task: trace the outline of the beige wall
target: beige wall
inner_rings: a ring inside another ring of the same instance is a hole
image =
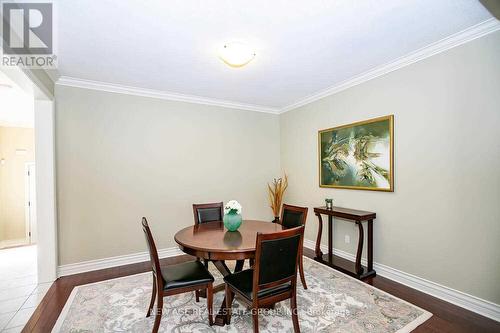
[[[193,223],[192,203],[237,200],[242,204],[244,218],[273,219],[267,201],[266,182],[279,175],[279,117],[271,114],[232,110],[223,108],[116,94],[61,86],[56,86],[56,136],[59,255],[59,265],[146,251],[146,246],[140,225],[141,216],[147,216],[159,248],[176,246],[173,238],[176,231]]]
[[[374,229],[374,258],[377,262],[494,302],[500,303],[500,166],[500,142],[498,138],[500,119],[500,31],[321,100],[284,114],[280,117],[281,135],[281,166],[289,175],[289,189],[286,202],[314,207],[323,204],[326,197],[332,197],[336,205],[373,211],[377,213]],[[322,189],[318,187],[317,130],[390,114],[395,114],[395,193],[335,189]],[[355,254],[357,230],[347,222],[337,222],[335,230],[335,247]],[[310,212],[305,237],[314,241],[317,230],[317,218]],[[351,236],[351,244],[345,244],[343,238],[346,234]]]
[[[500,31],[308,105],[279,116],[66,87],[56,86],[56,133],[59,257],[60,265],[138,252],[146,250],[139,224],[141,215],[148,217],[160,248],[175,246],[173,236],[176,231],[192,223],[191,203],[236,199],[244,205],[244,218],[272,218],[267,201],[265,183],[279,174],[280,166],[288,172],[290,184],[286,202],[310,207],[306,237],[315,240],[317,222],[311,208],[323,203],[324,197],[333,197],[336,205],[376,211],[374,256],[377,262],[500,304],[500,260],[498,255],[500,239],[500,142],[496,136],[500,119]],[[318,188],[317,130],[389,114],[395,114],[395,193]],[[353,253],[358,233],[350,223],[338,222],[335,231],[335,244],[337,248]],[[343,243],[346,234],[351,236],[351,244]]]
[[[34,130],[30,128],[4,127],[0,127],[0,159],[5,159],[5,164],[0,165],[0,241],[16,240],[25,238],[26,229],[25,212],[25,164],[29,162],[34,162]],[[24,149],[27,151],[25,155],[16,155],[16,149]]]

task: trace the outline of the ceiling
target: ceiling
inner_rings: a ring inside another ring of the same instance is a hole
[[[279,109],[295,103],[313,94],[339,84],[369,70],[385,64],[491,18],[489,12],[476,0],[386,0],[382,1],[322,0],[307,1],[281,0],[214,0],[124,1],[56,0],[58,45],[57,50],[60,75],[68,77],[194,96]],[[243,41],[255,47],[257,56],[249,65],[238,69],[228,67],[217,56],[217,49],[227,41]]]
[[[34,99],[33,95],[27,93],[23,90],[8,77],[4,73],[0,71],[0,126],[17,127],[34,127]],[[10,88],[4,86],[6,85],[10,86]]]

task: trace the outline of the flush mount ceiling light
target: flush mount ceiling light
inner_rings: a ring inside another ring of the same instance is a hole
[[[228,65],[235,68],[242,67],[249,63],[249,62],[253,60],[256,54],[254,50],[246,44],[238,42],[230,42],[232,43],[227,43],[220,49],[219,53],[219,57]]]

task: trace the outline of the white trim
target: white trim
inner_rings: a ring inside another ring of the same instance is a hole
[[[352,87],[384,75],[430,57],[437,54],[499,30],[500,30],[500,21],[493,18],[487,20],[445,38],[390,62],[384,65],[375,68],[335,85],[301,99],[294,103],[281,108],[280,113],[286,112],[313,102],[328,96],[335,94]]]
[[[396,269],[383,264],[374,262],[373,265],[378,275],[379,275],[394,281],[425,293],[461,307],[484,316],[500,322],[500,305],[494,303],[477,297],[442,285],[419,277]],[[354,261],[356,256],[347,252],[337,249],[333,249],[334,254],[346,259]],[[304,246],[310,249],[315,249],[315,241],[304,239]],[[321,243],[321,250],[324,254],[328,252],[328,247]],[[362,264],[366,266],[366,259],[362,259]]]
[[[56,83],[58,85],[74,87],[123,94],[161,99],[173,101],[187,102],[191,103],[209,105],[235,109],[277,114],[281,111],[277,108],[270,107],[236,102],[212,98],[190,95],[166,91],[155,90],[104,82],[82,79],[65,76],[61,76]]]
[[[0,241],[0,249],[19,246],[25,245],[28,245],[26,238],[21,238],[19,239],[13,239]]]
[[[24,178],[24,195],[25,217],[25,236],[26,242],[27,244],[31,243],[30,230],[31,232],[30,213],[30,180],[29,171],[31,166],[35,166],[35,162],[27,162],[25,163]]]
[[[228,108],[277,114],[281,114],[294,109],[368,81],[384,75],[460,45],[494,32],[500,30],[500,21],[492,18],[482,22],[408,54],[381,66],[376,67],[363,73],[323,90],[319,91],[288,105],[281,107],[276,107],[250,104],[172,92],[148,89],[117,84],[76,78],[65,76],[61,76],[57,79],[56,84],[61,85],[101,91],[177,101],[208,105],[218,106]],[[57,78],[57,75],[52,75],[53,79]]]
[[[500,305],[491,302],[462,292],[390,267],[385,265],[374,262],[374,268],[377,272],[377,274],[399,283],[433,296],[479,314],[500,322]],[[57,275],[58,277],[114,267],[141,262],[148,261],[149,257],[148,251],[132,254],[100,259],[59,266]],[[158,252],[160,258],[172,257],[184,254],[181,250],[176,247],[161,249]],[[334,248],[334,253],[339,256],[352,261],[356,259],[353,254]],[[315,241],[304,239],[304,246],[311,249],[315,248]],[[327,251],[327,246],[322,244],[321,249],[325,254]],[[362,263],[366,266],[366,260],[362,258]]]
[[[58,69],[57,68],[55,69],[47,70],[46,73],[49,77],[54,83],[57,82],[57,81],[61,76]]]
[[[93,271],[142,262],[150,260],[148,252],[142,252],[131,254],[118,256],[93,260],[71,264],[62,265],[58,267],[57,274],[58,277]],[[165,258],[177,256],[184,254],[178,247],[167,248],[158,250],[158,254],[160,258]]]
[[[35,111],[35,141],[36,193],[36,199],[37,205],[36,209],[37,231],[37,270],[39,283],[50,282],[56,280],[57,266],[57,246],[56,183],[55,163],[54,102],[49,100],[41,100],[35,99],[34,107]]]

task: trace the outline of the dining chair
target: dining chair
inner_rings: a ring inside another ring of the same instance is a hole
[[[193,209],[195,224],[217,221],[222,221],[223,217],[223,201],[218,203],[197,204],[193,204]]]
[[[294,332],[300,332],[297,310],[297,293],[296,289],[298,258],[303,238],[304,226],[298,227],[273,233],[257,233],[255,261],[254,267],[224,277],[226,298],[226,322],[230,325],[232,302],[235,293],[246,304],[251,307],[252,312],[254,332],[259,332],[258,317],[259,308],[272,305],[283,300],[290,299],[290,303]]]
[[[210,222],[219,221],[223,221],[223,202],[219,202],[217,203],[193,204],[193,209],[194,219],[195,225]],[[200,291],[195,291],[196,302],[199,302]],[[208,260],[203,259],[204,265],[208,270]],[[204,293],[201,293],[202,296],[205,297]],[[201,258],[196,258],[199,260]]]
[[[279,223],[286,229],[290,228],[294,228],[298,226],[303,226],[305,227],[308,209],[307,207],[302,207],[283,204],[282,210],[282,214],[281,218],[278,223]],[[304,273],[303,262],[303,241],[300,246],[299,267],[299,271],[302,284],[304,289],[307,289],[307,286]]]
[[[196,291],[202,289],[207,291],[207,305],[209,321],[209,326],[213,325],[213,312],[212,308],[213,300],[213,286],[214,278],[199,260],[191,261],[173,265],[161,266],[160,263],[156,246],[146,218],[142,217],[142,227],[145,235],[151,261],[153,277],[153,286],[150,304],[146,316],[149,318],[157,298],[157,308],[155,320],[152,332],[154,333],[158,332],[161,320],[163,309],[163,297],[192,291]]]

